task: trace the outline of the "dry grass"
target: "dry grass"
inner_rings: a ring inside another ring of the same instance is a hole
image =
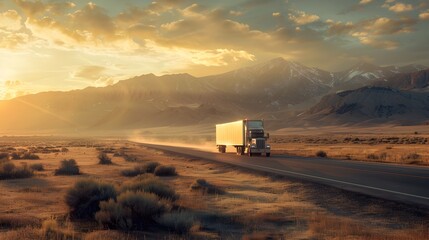
[[[408,164],[429,165],[429,158],[428,143],[429,136],[420,136],[416,141],[415,137],[399,136],[382,136],[369,134],[363,135],[341,135],[329,134],[324,136],[316,135],[310,135],[303,136],[295,135],[291,136],[281,135],[274,136],[270,139],[273,155],[278,154],[286,154],[298,156],[314,157],[316,152],[325,152],[329,158],[351,160]]]
[[[55,146],[57,150],[66,147],[69,152],[59,152],[41,153],[39,163],[43,164],[45,171],[36,173],[32,179],[0,180],[0,216],[7,216],[0,220],[0,239],[43,239],[47,232],[61,239],[69,238],[94,240],[99,239],[180,239],[187,238],[214,239],[282,239],[424,239],[428,236],[429,216],[426,210],[407,207],[399,204],[388,204],[381,200],[376,201],[365,198],[357,198],[343,191],[329,191],[325,188],[315,185],[282,179],[275,180],[269,176],[264,176],[231,167],[190,158],[168,154],[140,147],[132,143],[112,141],[108,142],[89,140],[58,140],[51,142],[44,139],[29,140],[23,139],[29,142],[15,141],[15,145],[0,140],[0,147],[24,148],[29,145],[37,145],[39,140],[41,146]],[[153,214],[149,220],[163,223],[164,228],[148,228],[141,232],[126,232],[107,230],[101,230],[96,222],[86,221],[69,221],[68,208],[64,200],[67,192],[79,179],[93,178],[114,185],[120,186],[135,180],[121,175],[121,171],[142,164],[127,161],[121,156],[112,156],[114,166],[99,165],[97,156],[100,148],[115,152],[123,147],[127,147],[127,153],[142,161],[156,161],[163,165],[174,166],[180,175],[170,178],[158,178],[157,181],[174,189],[174,193],[181,196],[174,201],[159,200],[172,213],[165,215]],[[73,158],[78,160],[80,168],[84,174],[73,176],[54,176],[55,170],[63,158]],[[206,184],[224,190],[223,194],[216,192],[212,194],[204,194],[189,187],[204,178]],[[381,152],[366,152],[364,158],[373,153],[379,156],[384,152],[388,154],[398,146],[394,144],[392,149],[383,148]],[[319,146],[311,150],[312,157],[319,150],[325,150],[330,158],[334,152]],[[425,153],[416,152],[424,159]],[[55,222],[49,222],[53,217]],[[45,222],[43,228],[40,222]],[[184,233],[188,235],[174,235]]]

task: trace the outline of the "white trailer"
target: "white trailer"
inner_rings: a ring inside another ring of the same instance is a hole
[[[264,124],[263,120],[248,120],[246,119],[233,122],[225,123],[216,125],[216,144],[219,152],[224,153],[226,152],[226,146],[232,146],[236,148],[236,152],[240,155],[247,154],[250,156],[256,155],[260,155],[264,154],[269,158],[271,148],[269,144],[266,143],[268,138],[270,134],[264,135]]]

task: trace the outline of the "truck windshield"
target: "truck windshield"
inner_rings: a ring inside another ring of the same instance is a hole
[[[259,129],[263,128],[263,122],[261,121],[248,121],[248,128],[251,129]]]

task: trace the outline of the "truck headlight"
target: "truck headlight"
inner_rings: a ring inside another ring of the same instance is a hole
[[[270,145],[266,145],[266,148],[271,148],[271,146]]]

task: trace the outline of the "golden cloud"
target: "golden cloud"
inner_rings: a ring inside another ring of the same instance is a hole
[[[24,45],[29,42],[29,38],[28,34],[24,33],[16,32],[12,32],[4,31],[0,30],[0,48],[7,49],[16,49],[23,45]]]
[[[293,21],[295,24],[300,25],[304,25],[318,21],[320,18],[320,17],[314,14],[309,14],[302,11],[297,11],[296,14],[289,14],[289,20]]]
[[[94,66],[85,66],[78,70],[74,75],[76,77],[88,79],[92,80],[96,80],[100,78],[106,69],[105,67],[93,65]]]
[[[368,4],[372,2],[372,0],[362,0],[358,3],[361,5],[364,5]]]
[[[408,18],[392,19],[384,17],[367,20],[362,21],[355,24],[351,22],[344,23],[342,22],[335,22],[331,20],[326,21],[329,27],[327,32],[331,35],[338,35],[347,34],[354,37],[358,39],[362,44],[378,48],[381,48],[389,50],[395,49],[400,45],[396,42],[387,40],[381,40],[379,36],[405,33],[409,33],[414,31],[414,26],[418,21],[412,18]]]
[[[419,14],[419,18],[423,20],[429,20],[429,9],[427,10],[426,11]]]
[[[256,56],[245,51],[240,51],[229,49],[217,49],[215,50],[200,51],[191,56],[191,62],[198,65],[211,66],[225,66],[232,62],[236,62],[241,60],[245,60],[254,61]]]
[[[415,25],[418,21],[415,19],[406,17],[398,19],[392,19],[384,17],[367,20],[362,21],[355,24],[351,22],[344,23],[342,22],[335,22],[331,20],[328,20],[327,23],[329,26],[328,32],[331,34],[352,34],[356,32],[366,32],[375,35],[386,35],[402,33],[408,33],[413,31]]]
[[[397,3],[387,8],[389,9],[389,10],[394,12],[399,13],[413,10],[413,5],[409,4]]]
[[[22,26],[21,22],[22,18],[21,17],[16,10],[8,10],[0,14],[0,29],[2,29],[12,31],[16,31],[20,30]]]
[[[364,32],[357,32],[353,34],[352,35],[352,36],[357,37],[362,44],[378,48],[389,50],[393,50],[400,46],[399,45],[397,42],[396,42],[388,40],[383,40],[369,35],[368,33]]]

